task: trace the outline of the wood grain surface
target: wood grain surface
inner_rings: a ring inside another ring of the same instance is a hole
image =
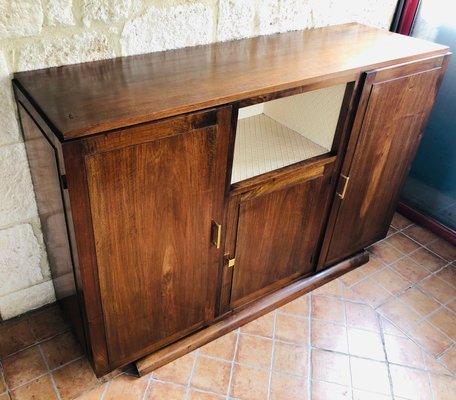
[[[327,265],[336,262],[359,249],[370,245],[385,236],[394,213],[400,191],[406,178],[421,138],[422,132],[433,105],[445,69],[444,57],[437,57],[418,63],[412,63],[398,67],[381,69],[367,74],[361,102],[364,106],[358,110],[351,141],[357,143],[353,156],[346,157],[342,173],[350,178],[344,200],[338,197],[333,211],[338,213],[327,258]]]
[[[323,229],[323,222],[328,212],[327,207],[331,187],[328,182],[332,174],[335,157],[330,157],[331,163],[302,169],[309,172],[307,176],[301,176],[301,180],[284,187],[278,183],[275,190],[271,187],[264,191],[247,192],[240,200],[235,256],[236,258],[231,295],[231,307],[235,308],[284,285],[297,277],[312,273],[316,264],[318,247]]]
[[[239,309],[205,329],[188,336],[164,348],[137,361],[136,365],[139,375],[142,376],[216,339],[237,328],[250,322],[287,303],[368,262],[369,256],[367,252],[362,251],[328,269],[312,276],[297,280],[289,285],[263,297],[252,303],[247,308]]]
[[[211,220],[221,221],[223,209],[223,197],[226,181],[226,147],[229,127],[230,107],[218,110],[217,124],[190,130],[182,134],[171,134],[160,139],[108,150],[101,149],[85,157],[92,218],[108,351],[111,364],[116,364],[133,359],[159,343],[163,345],[209,323],[214,317],[218,264],[223,249],[218,249],[211,243]],[[149,129],[152,138],[156,133],[155,124],[150,124]]]
[[[61,140],[70,139],[241,100],[274,92],[331,80],[352,81],[362,71],[421,58],[425,55],[443,54],[448,51],[447,47],[413,38],[391,33],[383,30],[353,23],[317,29],[286,33],[168,51],[20,73],[15,74],[16,83],[38,109],[54,132]]]

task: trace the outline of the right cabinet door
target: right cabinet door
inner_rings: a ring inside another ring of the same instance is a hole
[[[426,60],[375,70],[367,73],[345,160],[342,169],[333,209],[332,221],[334,225],[330,237],[325,266],[332,264],[385,237],[395,209],[399,194],[417,149],[425,123],[431,110],[446,64],[446,57],[435,57]]]

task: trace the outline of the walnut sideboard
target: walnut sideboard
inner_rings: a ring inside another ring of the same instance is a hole
[[[335,26],[20,73],[15,74],[13,84],[57,298],[86,349],[98,376],[135,361],[140,375],[150,371],[368,261],[365,248],[386,235],[401,190],[451,54],[447,47],[357,24]]]

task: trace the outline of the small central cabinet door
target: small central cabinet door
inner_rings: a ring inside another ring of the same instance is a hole
[[[307,167],[307,178],[292,185],[265,193],[261,190],[246,193],[239,200],[239,213],[236,242],[235,259],[231,297],[231,308],[235,308],[283,286],[294,279],[313,272],[318,255],[318,249],[328,208],[328,200],[331,192],[329,183],[335,157],[331,157],[329,164]]]
[[[85,161],[92,218],[102,305],[108,352],[111,363],[119,364],[124,360],[134,359],[157,347],[172,341],[210,322],[214,315],[217,275],[221,251],[213,243],[212,221],[222,221],[229,136],[230,106],[222,109],[205,112],[129,129],[88,143]]]

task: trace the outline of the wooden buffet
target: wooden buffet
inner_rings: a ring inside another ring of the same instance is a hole
[[[140,375],[150,371],[368,261],[364,248],[384,237],[450,56],[447,47],[357,24],[342,25],[27,72],[16,73],[13,82],[56,294],[99,376],[135,360]]]

